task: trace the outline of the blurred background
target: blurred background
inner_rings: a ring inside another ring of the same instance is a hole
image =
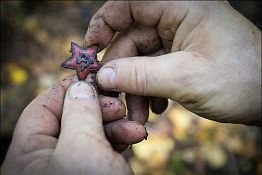
[[[13,130],[19,116],[26,105],[36,96],[45,89],[51,86],[58,80],[73,72],[60,68],[60,64],[69,56],[70,44],[71,40],[82,45],[83,40],[89,21],[98,8],[105,2],[101,1],[63,1],[59,2],[51,1],[1,1],[1,115],[1,146],[0,157],[1,165],[12,137]],[[176,174],[189,175],[194,174],[205,175],[203,174],[245,175],[262,174],[261,149],[261,128],[253,127],[249,127],[242,125],[222,124],[197,117],[185,110],[177,104],[171,104],[166,112],[160,116],[150,113],[150,120],[146,126],[149,133],[148,139],[138,144],[133,145],[131,149],[126,150],[123,154],[130,164],[136,174],[141,175],[171,175]],[[231,5],[250,20],[261,29],[261,2],[257,1],[230,1]],[[100,53],[100,59],[104,53]]]

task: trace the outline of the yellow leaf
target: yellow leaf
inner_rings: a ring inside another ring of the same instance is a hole
[[[201,151],[209,165],[216,169],[219,168],[223,167],[227,163],[228,159],[226,152],[224,151],[220,145],[207,143],[200,148],[202,149]]]
[[[133,145],[133,150],[135,155],[141,160],[147,162],[148,166],[155,167],[159,167],[164,165],[168,159],[171,151],[174,147],[174,143],[171,138],[167,137],[164,137],[156,133],[151,132],[149,135],[148,140],[142,142],[138,144]]]
[[[184,109],[180,108],[173,108],[173,109],[169,111],[168,116],[170,120],[174,127],[173,129],[173,133],[175,137],[179,140],[182,140],[186,138],[187,131],[190,130],[192,122],[193,117],[192,117],[190,113]]]
[[[15,85],[20,85],[26,82],[28,78],[28,74],[26,70],[14,64],[11,64],[7,65],[7,71],[9,75],[10,82]]]

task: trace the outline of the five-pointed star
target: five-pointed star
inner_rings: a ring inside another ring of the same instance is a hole
[[[88,48],[83,48],[75,43],[73,42],[71,42],[71,50],[72,54],[71,57],[66,60],[61,66],[62,67],[69,69],[75,69],[79,80],[85,80],[89,72],[95,72],[99,70],[101,66],[97,59],[97,46],[92,46]]]

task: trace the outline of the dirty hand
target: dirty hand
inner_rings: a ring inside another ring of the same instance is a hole
[[[46,91],[31,102],[22,113],[15,130],[12,142],[4,162],[1,168],[1,174],[59,174],[63,175],[68,174],[72,175],[89,174],[132,174],[132,171],[121,155],[115,152],[106,138],[102,123],[102,112],[99,103],[108,101],[97,96],[95,89],[90,84],[83,82],[75,82],[67,89],[72,82],[72,78],[67,78],[66,81],[61,82]],[[111,101],[117,102],[117,99],[111,99]],[[103,116],[103,118],[109,118],[109,116]]]
[[[231,7],[228,2],[172,1],[160,1],[146,2],[126,1],[122,2],[111,1],[104,4],[91,20],[85,37],[86,45],[99,44],[100,50],[111,44],[105,54],[103,62],[104,65],[97,74],[98,83],[103,89],[119,91],[139,96],[130,95],[132,100],[128,108],[139,110],[141,119],[136,119],[144,123],[148,116],[142,114],[149,102],[141,96],[151,96],[169,98],[178,102],[191,111],[203,117],[216,121],[260,125],[261,119],[261,31],[245,18]]]

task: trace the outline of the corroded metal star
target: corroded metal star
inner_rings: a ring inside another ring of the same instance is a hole
[[[73,42],[71,42],[71,50],[70,52],[72,53],[71,57],[67,59],[64,63],[60,64],[62,65],[60,66],[68,69],[72,69],[76,70],[77,74],[79,80],[85,80],[87,76],[90,72],[97,72],[101,67],[102,66],[97,59],[97,46],[95,45],[88,48],[84,48],[80,46]]]

